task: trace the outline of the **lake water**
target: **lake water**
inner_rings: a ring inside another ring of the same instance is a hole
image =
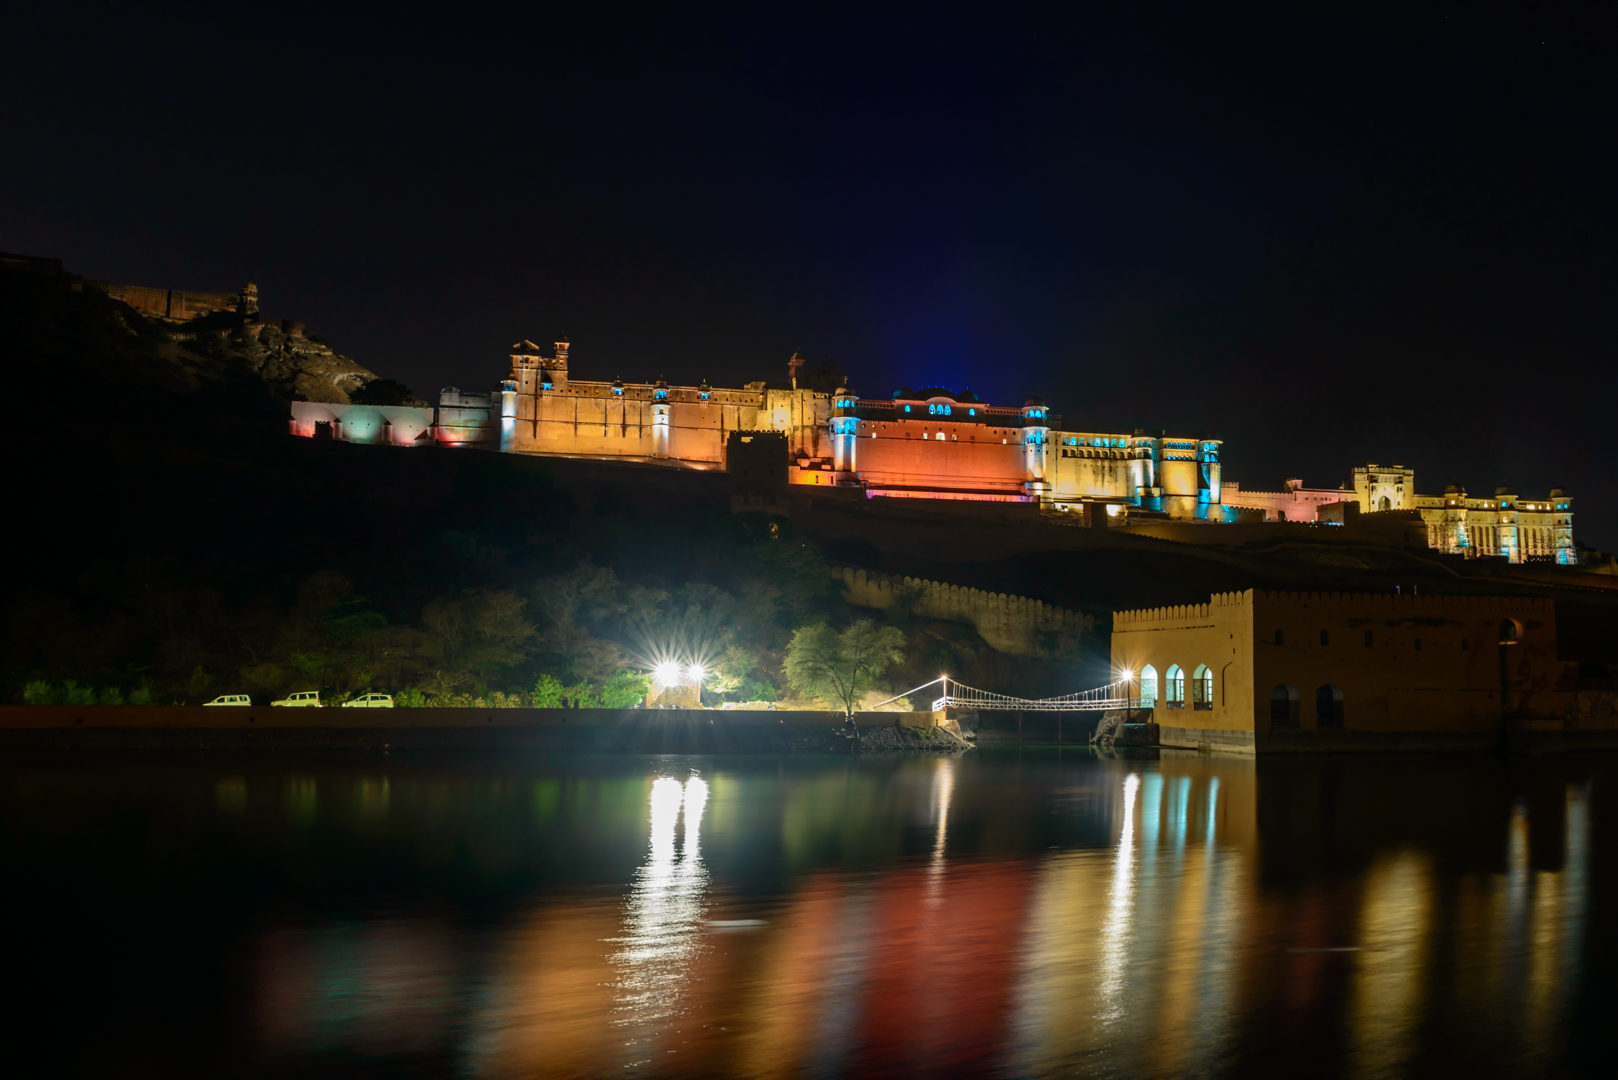
[[[818,1076],[1539,1075],[1604,1071],[1614,1023],[1615,760],[1453,758],[1258,762],[1216,757],[1100,759],[1084,749],[988,747],[959,758],[486,756],[392,758],[11,756],[0,762],[0,821],[5,847],[3,970],[12,992],[5,1052],[17,1075],[216,1076]]]

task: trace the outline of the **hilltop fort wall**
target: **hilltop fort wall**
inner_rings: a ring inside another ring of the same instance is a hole
[[[88,281],[89,285],[151,317],[176,322],[183,322],[222,311],[233,312],[247,317],[256,316],[259,310],[257,287],[250,282],[237,294],[220,294],[119,284],[110,282]]]
[[[832,577],[843,585],[843,598],[854,605],[883,611],[896,605],[907,607],[916,616],[970,624],[996,651],[1016,655],[1043,655],[1048,651],[1041,639],[1045,635],[1079,636],[1094,629],[1094,619],[1089,615],[1053,606],[1031,598],[991,592],[909,577],[900,578],[848,568],[833,568]]]

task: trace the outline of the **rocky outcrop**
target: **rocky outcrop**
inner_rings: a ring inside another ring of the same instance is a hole
[[[65,271],[59,260],[0,254],[0,353],[7,361],[14,389],[50,391],[63,376],[92,389],[99,400],[151,393],[190,394],[205,390],[227,390],[244,403],[264,390],[261,408],[272,399],[351,404],[354,391],[379,380],[372,372],[318,339],[307,337],[299,322],[269,323],[259,319],[256,290],[250,284],[237,294],[201,294],[92,282]]]
[[[195,331],[181,330],[172,332],[172,336],[187,349],[228,365],[239,367],[257,376],[280,398],[349,405],[352,393],[378,377],[350,358],[338,353],[327,344],[285,331],[274,325],[248,322],[234,328]]]

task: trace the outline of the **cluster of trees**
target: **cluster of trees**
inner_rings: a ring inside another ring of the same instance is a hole
[[[263,602],[231,607],[221,591],[173,586],[156,571],[130,582],[139,602],[90,624],[63,602],[37,601],[13,610],[13,646],[25,639],[55,655],[56,667],[76,669],[73,677],[26,679],[20,697],[28,703],[200,703],[222,693],[245,693],[266,701],[300,690],[320,689],[326,701],[339,702],[372,689],[392,691],[399,705],[626,707],[643,699],[652,685],[647,673],[663,657],[701,665],[709,672],[703,688],[708,701],[773,701],[794,685],[800,694],[836,703],[844,699],[825,677],[799,678],[782,669],[796,629],[835,616],[826,565],[812,545],[783,536],[778,527],[738,547],[723,585],[708,581],[670,585],[655,577],[626,583],[614,569],[581,559],[572,569],[504,587],[485,583],[439,593],[412,609],[362,593],[343,569],[321,570],[302,580],[280,610]]]
[[[142,626],[120,613],[89,627],[54,605],[37,605],[14,612],[12,633],[85,645],[81,656],[125,661],[103,666],[101,678],[27,679],[20,700],[34,704],[200,703],[222,693],[247,693],[264,702],[301,690],[319,689],[328,703],[338,703],[369,690],[390,690],[399,706],[630,708],[653,688],[648,672],[663,658],[699,664],[707,671],[702,693],[708,704],[796,699],[850,713],[891,691],[882,676],[971,666],[967,628],[918,624],[899,606],[884,623],[848,610],[832,595],[826,565],[813,545],[785,537],[775,528],[764,541],[739,550],[726,585],[689,581],[672,588],[654,579],[626,583],[614,569],[582,560],[570,570],[539,577],[523,590],[481,584],[431,597],[414,610],[395,610],[360,592],[343,570],[320,570],[295,586],[290,604],[278,611],[259,604],[231,610],[215,592],[161,589],[155,579],[142,586],[149,598]],[[120,647],[145,638],[151,644],[144,657],[117,657]]]

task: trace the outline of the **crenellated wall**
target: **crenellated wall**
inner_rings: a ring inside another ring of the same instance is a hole
[[[883,610],[902,600],[909,603],[917,616],[971,624],[995,650],[1012,655],[1041,655],[1040,635],[1048,633],[1080,634],[1094,630],[1094,617],[1024,597],[990,592],[908,577],[899,578],[850,568],[833,568],[832,577],[843,585],[843,598],[858,606]]]
[[[1311,605],[1398,610],[1410,617],[1418,617],[1425,612],[1454,611],[1518,612],[1554,614],[1554,602],[1542,599],[1489,596],[1337,593],[1248,590],[1240,592],[1210,594],[1210,603],[1113,612],[1114,627],[1159,622],[1176,622],[1189,619],[1214,617],[1218,608],[1244,606],[1250,601],[1265,605],[1307,607]]]

